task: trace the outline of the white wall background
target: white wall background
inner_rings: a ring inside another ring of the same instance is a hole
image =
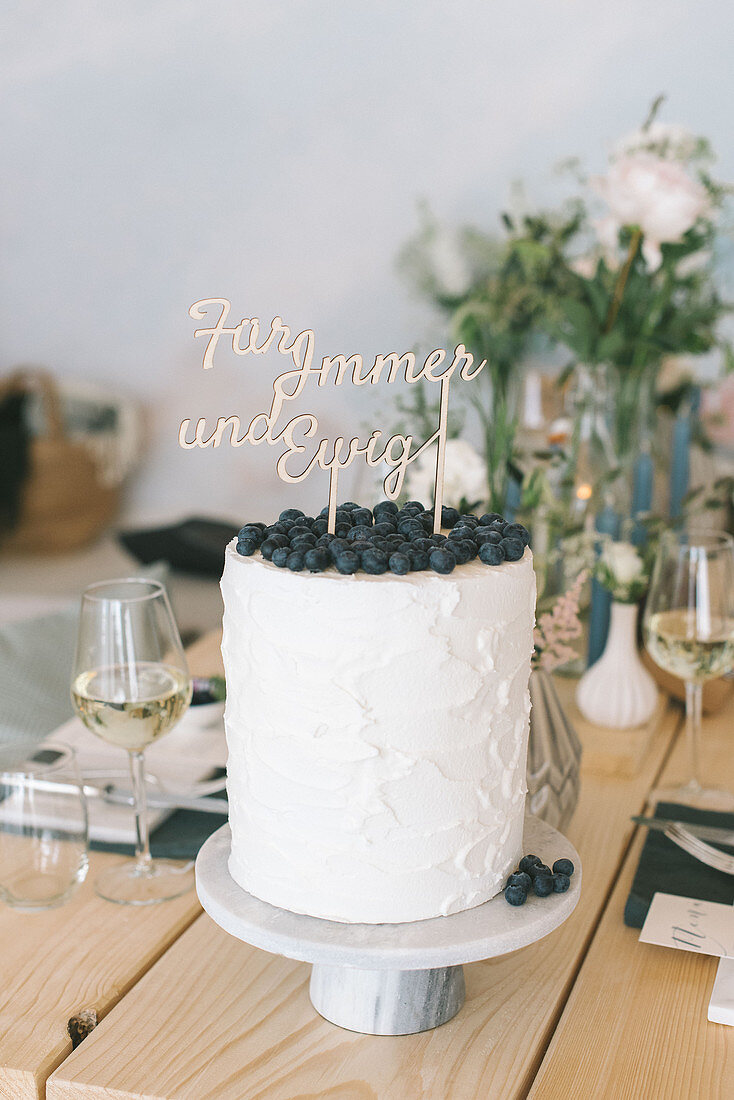
[[[411,4],[373,0],[268,0],[202,4],[181,0],[129,0],[124,4],[26,0],[2,16],[0,82],[2,269],[0,273],[1,372],[20,362],[42,362],[64,376],[96,381],[138,397],[148,410],[151,441],[128,497],[128,516],[143,520],[197,513],[263,519],[300,499],[315,508],[323,503],[323,474],[302,487],[281,486],[266,448],[183,452],[176,446],[177,425],[183,416],[254,413],[265,407],[270,379],[283,361],[231,358],[206,375],[200,370],[202,341],[194,342],[187,306],[203,296],[230,296],[236,317],[280,313],[293,328],[314,327],[320,353],[406,349],[426,332],[428,318],[395,272],[395,253],[417,226],[416,201],[423,196],[448,223],[495,224],[512,180],[522,176],[539,202],[551,194],[553,164],[574,154],[598,171],[613,139],[637,126],[657,92],[669,93],[663,117],[708,134],[720,153],[719,176],[734,179],[732,128],[734,9],[729,0],[618,0],[610,4],[548,0],[416,0]],[[375,420],[376,413],[360,405],[364,390],[323,390],[318,399],[326,432],[337,435],[347,420]]]

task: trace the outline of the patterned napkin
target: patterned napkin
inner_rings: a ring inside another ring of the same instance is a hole
[[[654,893],[659,892],[717,902],[730,905],[734,904],[734,877],[709,867],[682,850],[660,831],[649,829],[624,912],[625,925],[638,928],[642,927]],[[654,816],[697,824],[714,826],[734,830],[734,814],[700,810],[684,805],[661,802],[656,807]],[[715,845],[725,851],[732,850],[722,845]]]

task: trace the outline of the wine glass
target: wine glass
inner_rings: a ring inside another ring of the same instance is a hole
[[[699,759],[703,683],[731,671],[734,666],[734,540],[722,532],[702,530],[698,531],[669,531],[662,536],[651,579],[643,621],[646,644],[652,658],[661,668],[685,681],[687,737],[690,757],[690,779],[676,790],[654,792],[657,800],[673,801],[708,809],[731,809],[734,805],[734,795],[724,791],[703,788],[700,780]]]
[[[136,858],[108,869],[97,878],[94,889],[102,898],[123,904],[146,905],[177,897],[193,886],[191,864],[182,866],[174,861],[150,858],[143,749],[167,733],[183,715],[191,700],[192,686],[180,638],[164,586],[153,580],[130,578],[95,584],[83,591],[77,648],[70,690],[75,710],[88,729],[105,741],[128,751],[135,806],[136,834]]]

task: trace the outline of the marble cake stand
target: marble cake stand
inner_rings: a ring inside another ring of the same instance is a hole
[[[321,1016],[350,1031],[395,1036],[427,1030],[449,1021],[464,1004],[465,990],[462,964],[503,955],[533,943],[554,930],[571,914],[580,896],[581,864],[574,847],[556,829],[529,815],[525,820],[524,852],[534,852],[550,863],[561,857],[571,858],[576,868],[569,891],[545,898],[529,897],[524,907],[510,907],[501,894],[483,905],[457,914],[404,924],[365,925],[345,924],[294,914],[261,901],[240,888],[227,872],[231,837],[228,825],[224,825],[205,842],[196,861],[196,886],[201,904],[210,917],[229,934],[261,949],[312,964],[309,997]]]

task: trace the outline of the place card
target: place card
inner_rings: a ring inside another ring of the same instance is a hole
[[[638,940],[642,942],[719,957],[734,958],[734,906],[662,893],[655,893]]]

